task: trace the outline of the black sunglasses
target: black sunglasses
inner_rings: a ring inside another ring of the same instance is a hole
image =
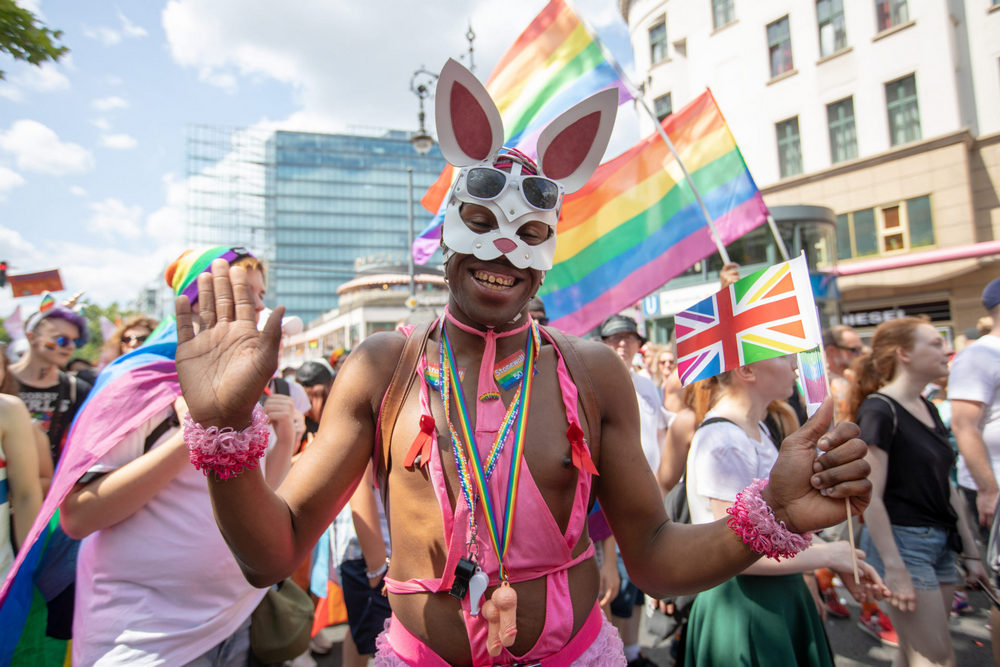
[[[841,345],[837,344],[836,347],[842,350],[848,351],[855,355],[861,355],[863,352],[863,347],[859,346],[857,347],[853,347]]]
[[[469,170],[466,179],[465,187],[468,194],[479,199],[488,200],[494,199],[504,191],[510,176],[507,172],[489,167],[477,167]],[[525,201],[532,206],[541,210],[553,210],[557,205],[559,192],[558,185],[552,180],[539,176],[523,176],[520,182],[520,188]]]
[[[148,333],[144,335],[124,335],[121,340],[123,344],[140,344],[140,345],[146,341],[149,335]]]

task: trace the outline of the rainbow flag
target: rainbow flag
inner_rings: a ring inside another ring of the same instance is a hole
[[[48,493],[25,541],[0,591],[0,665],[9,664],[24,627],[34,591],[33,578],[43,554],[48,525],[55,512],[79,478],[124,437],[174,401],[181,394],[174,361],[177,343],[176,327],[173,318],[166,318],[141,347],[115,360],[102,371],[88,397],[76,415],[67,438],[63,454]]]
[[[558,243],[553,265],[540,292],[552,325],[574,335],[585,335],[605,318],[634,304],[716,250],[706,221],[676,159],[656,132],[614,160],[601,165],[584,188],[566,197],[558,229]],[[709,90],[662,122],[683,163],[691,175],[724,244],[728,244],[766,221],[767,209],[729,129]]]
[[[605,57],[600,46],[592,37],[582,22],[563,0],[551,0],[524,31],[496,65],[486,86],[502,117],[505,133],[505,146],[514,147],[535,159],[538,134],[551,120],[574,104],[599,91],[614,86],[618,87],[620,104],[633,98],[614,67]],[[413,253],[416,263],[424,264],[440,245],[440,231],[447,194],[457,173],[452,166],[447,165],[435,183],[431,185],[421,201],[425,208],[436,215],[414,243]]]
[[[679,375],[683,385],[711,377],[745,364],[812,349],[820,345],[820,329],[805,255],[758,271],[675,315],[675,331]]]

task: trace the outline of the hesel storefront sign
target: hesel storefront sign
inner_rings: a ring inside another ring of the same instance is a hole
[[[862,311],[843,314],[842,319],[843,324],[853,327],[859,327],[877,325],[886,321],[903,317],[907,314],[901,309],[890,309],[884,310]]]
[[[935,322],[951,320],[950,305],[948,301],[933,302],[914,304],[891,308],[848,312],[843,313],[841,317],[842,324],[854,327],[876,326],[883,322],[907,316],[926,316]]]

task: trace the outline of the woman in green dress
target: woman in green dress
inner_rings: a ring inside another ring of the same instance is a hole
[[[803,580],[802,573],[824,566],[838,572],[854,596],[861,600],[886,594],[878,574],[862,560],[863,552],[856,551],[861,585],[853,585],[851,550],[848,542],[815,543],[790,559],[778,561],[764,557],[736,577],[698,595],[692,608],[686,644],[685,664],[698,666],[767,665],[816,665],[833,667],[833,656],[813,598]],[[787,356],[746,364],[707,381],[716,384],[717,400],[694,435],[687,463],[687,491],[692,523],[704,523],[727,517],[726,510],[734,504],[738,492],[757,479],[767,479],[779,451],[764,423],[769,405],[791,395],[795,379],[795,357]]]

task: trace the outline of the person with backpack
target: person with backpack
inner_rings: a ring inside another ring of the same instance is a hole
[[[864,553],[857,551],[860,584],[853,584],[851,549],[847,542],[814,543],[792,557],[778,560],[762,559],[720,585],[698,594],[691,609],[687,631],[684,664],[690,666],[748,664],[833,665],[833,655],[816,606],[801,574],[824,566],[839,572],[853,594],[860,600],[879,597],[887,593],[876,571],[863,561]],[[770,404],[788,397],[795,381],[795,356],[791,355],[745,364],[711,379],[716,401],[694,434],[687,461],[685,482],[692,524],[704,524],[734,515],[739,509],[741,489],[769,477],[779,456],[779,443],[774,442],[765,422]]]
[[[887,610],[898,634],[901,657],[909,664],[955,665],[955,655],[948,626],[953,596],[960,577],[956,564],[956,553],[964,560],[967,584],[989,586],[989,578],[983,566],[958,490],[951,482],[950,475],[956,456],[936,407],[921,394],[928,384],[948,374],[948,353],[944,339],[933,325],[919,318],[906,317],[883,322],[876,329],[870,353],[863,355],[853,363],[854,381],[849,406],[869,447],[867,458],[871,466],[874,491],[871,503],[865,513],[861,545],[891,591]]]
[[[82,422],[93,419],[104,425],[104,433],[124,432],[75,484],[61,505],[61,524],[68,535],[82,540],[78,560],[73,650],[73,665],[229,665],[245,667],[250,659],[250,616],[267,592],[248,584],[215,525],[205,476],[192,466],[181,427],[188,410],[177,385],[173,359],[177,344],[171,323],[157,329],[146,345],[119,358],[102,372],[110,377],[102,386],[111,385],[118,372],[147,356],[151,361],[135,372],[132,390],[122,390],[131,403],[106,405],[99,391],[85,407],[70,442],[71,447]],[[265,272],[259,261],[242,248],[218,247],[189,250],[167,269],[167,285],[198,303],[197,274],[220,256],[244,268],[249,280],[248,318],[263,310]],[[262,464],[267,485],[276,488],[288,470],[295,437],[293,400],[281,388],[269,389],[258,428],[263,435],[262,448],[269,450]],[[150,416],[142,420],[134,417],[147,411]]]

